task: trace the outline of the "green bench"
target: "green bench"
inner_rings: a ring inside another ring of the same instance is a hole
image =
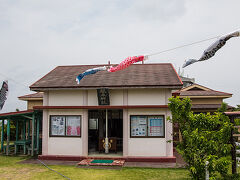
[[[31,143],[31,140],[19,140],[14,142],[15,150],[15,154],[17,154],[18,148],[18,146],[23,146],[24,154],[25,156],[27,148]]]

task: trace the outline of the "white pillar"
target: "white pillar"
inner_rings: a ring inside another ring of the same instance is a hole
[[[43,114],[42,119],[43,117],[42,124],[42,155],[48,155],[48,146],[49,130],[49,111],[47,110],[43,110]],[[43,98],[43,106],[49,106],[49,93],[47,90],[45,93],[44,91]],[[31,134],[27,135],[30,136],[30,135]]]
[[[88,109],[84,109],[83,111],[82,126],[82,153],[83,156],[88,156]],[[84,106],[88,106],[88,92],[86,89],[83,93],[83,104]]]
[[[42,124],[42,155],[48,155],[48,144],[49,132],[49,128],[51,128],[47,126],[49,126],[49,114],[48,110],[43,110],[43,114],[42,119],[43,117]]]
[[[109,153],[109,149],[108,138],[108,112],[106,108],[106,131],[105,144],[105,153]]]
[[[173,124],[167,120],[167,117],[172,115],[171,114],[171,113],[169,109],[167,107],[165,113],[166,114],[165,121],[165,133],[166,141],[173,140],[173,134],[172,136],[173,130]],[[166,142],[166,156],[173,156],[173,143],[172,141],[170,142]],[[169,89],[165,89],[165,104],[168,105],[168,98],[171,97],[171,91]]]
[[[128,126],[128,109],[123,109],[123,156],[128,156],[128,140],[129,134],[128,136],[129,131]],[[127,106],[128,104],[128,90],[126,89],[127,90],[123,90],[123,105]]]
[[[128,156],[128,135],[129,137],[128,132],[129,132],[128,127],[128,109],[124,109],[123,112],[123,156],[126,156],[124,157]]]
[[[82,125],[82,155],[84,156],[88,156],[88,110],[86,109],[87,110],[83,110],[83,114]]]

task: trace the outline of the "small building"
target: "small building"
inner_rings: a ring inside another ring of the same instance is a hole
[[[43,93],[41,92],[36,92],[38,93],[30,94],[18,97],[19,100],[22,100],[27,102],[27,109],[29,110],[33,109],[34,106],[42,106],[43,104]]]
[[[172,140],[172,125],[166,118],[172,114],[168,108],[168,100],[172,95],[172,90],[177,90],[182,88],[182,82],[172,65],[167,63],[165,64],[140,64],[132,65],[128,68],[124,70],[112,73],[106,72],[102,72],[84,77],[78,85],[75,80],[77,75],[88,69],[98,67],[104,65],[58,66],[39,80],[29,87],[31,90],[43,93],[43,104],[41,105],[39,97],[36,100],[39,105],[33,107],[34,110],[42,110],[43,114],[42,125],[42,154],[38,158],[47,159],[82,159],[88,157],[102,156],[107,157],[116,156],[130,160],[168,162],[175,162],[176,158],[173,155],[173,144],[167,141]],[[31,95],[19,97],[19,99],[30,101],[34,99]],[[32,108],[31,103],[27,107]],[[108,151],[105,150],[107,145]]]
[[[173,96],[179,96],[181,100],[182,99],[187,97],[191,99],[192,103],[192,108],[191,108],[194,113],[205,113],[209,112],[211,113],[215,112],[220,108],[222,104],[224,99],[232,97],[232,94],[224,92],[214,90],[195,83],[194,84],[195,80],[194,79],[181,77],[182,80],[186,86],[181,89],[182,90],[175,91],[173,92]],[[178,142],[180,139],[181,141],[181,136],[179,133],[179,129],[178,124],[174,124],[173,126],[174,142]],[[227,105],[227,109],[230,110],[234,107]],[[173,144],[176,145],[175,143]]]
[[[232,94],[224,92],[214,90],[195,83],[193,83],[193,84],[183,88],[180,90],[173,92],[173,96],[178,96],[182,99],[183,98],[188,97],[191,99],[192,103],[192,108],[193,112],[197,113],[204,112],[216,112],[218,108],[220,108],[222,104],[224,99],[232,97]],[[230,109],[233,107],[229,106],[228,105],[228,109]]]

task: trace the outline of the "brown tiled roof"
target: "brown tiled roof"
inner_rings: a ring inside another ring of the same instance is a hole
[[[15,116],[20,115],[30,114],[34,112],[33,110],[26,110],[24,111],[18,111],[14,112],[2,113],[0,115],[0,119],[4,119],[10,116]],[[11,120],[13,120],[12,117],[11,118]]]
[[[43,93],[41,92],[36,92],[38,93],[29,94],[22,96],[18,97],[19,99],[32,98],[43,98]]]
[[[180,90],[173,92],[173,95],[182,96],[218,96],[231,97],[232,95],[232,94],[224,92],[214,90],[203,86],[195,83],[195,84],[192,85],[184,88]],[[189,90],[184,90],[187,89]],[[198,87],[195,87],[196,86]],[[204,89],[201,89],[202,88]]]
[[[192,107],[192,109],[217,109],[221,107],[221,104],[193,104]],[[227,105],[227,109],[231,109],[234,107]]]
[[[123,70],[111,73],[106,71],[102,71],[95,74],[84,77],[78,85],[76,81],[76,76],[80,73],[82,73],[88,69],[97,67],[105,65],[90,65],[68,66],[59,66],[54,69],[42,78],[29,87],[32,90],[38,90],[52,88],[94,88],[105,87],[114,88],[143,87],[156,87],[177,88],[177,89],[182,87],[182,83],[171,63],[163,63],[159,64],[134,64]]]
[[[228,93],[222,92],[211,90],[204,91],[202,90],[195,90],[193,91],[180,91],[180,96],[230,96],[233,95]]]

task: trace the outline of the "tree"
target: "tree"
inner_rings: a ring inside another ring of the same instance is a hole
[[[240,105],[236,105],[236,108],[235,106],[234,111],[240,111]]]
[[[228,104],[224,102],[222,103],[220,108],[218,108],[217,112],[219,112],[223,113],[227,111]]]
[[[227,175],[228,168],[232,161],[229,158],[231,147],[230,140],[232,125],[228,117],[221,112],[217,112],[213,115],[200,113],[201,114],[194,114],[191,110],[191,102],[189,98],[185,98],[181,101],[178,97],[176,98],[170,98],[169,107],[172,113],[172,117],[171,122],[179,124],[179,128],[182,135],[182,141],[178,143],[177,147],[177,151],[182,155],[186,163],[191,175],[195,179],[204,179],[205,175],[205,165],[206,161],[209,161],[208,170],[209,168],[210,177],[214,178],[216,172],[218,172],[223,176]]]

